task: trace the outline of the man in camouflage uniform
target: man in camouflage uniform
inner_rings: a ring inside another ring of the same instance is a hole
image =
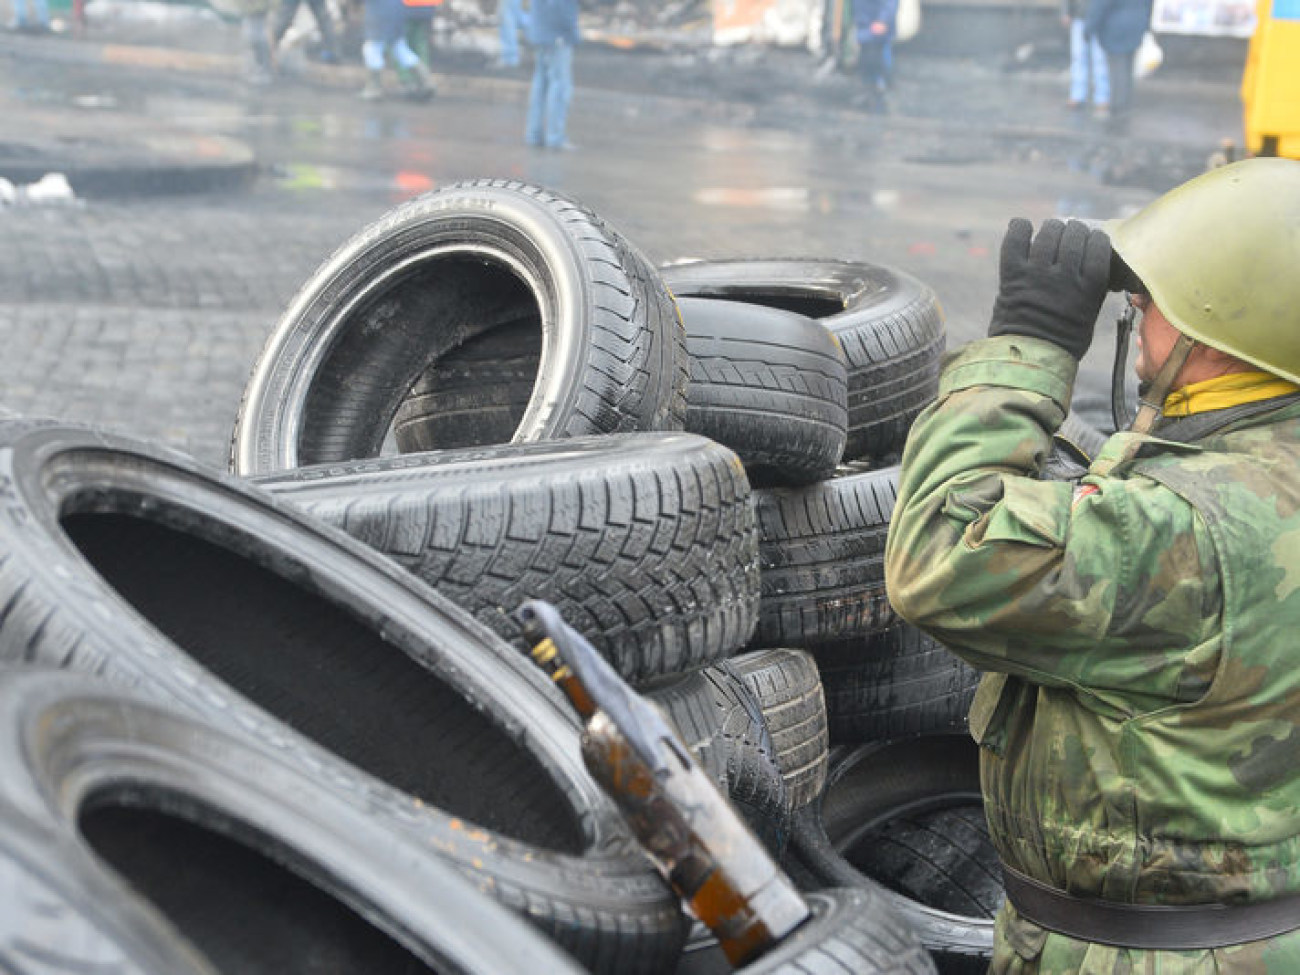
[[[1007,871],[1008,904],[998,916],[992,973],[1300,973],[1300,583],[1300,162],[1254,158],[1200,176],[1105,232],[1077,223],[1012,221],[1002,247],[1000,288],[987,338],[960,349],[945,366],[937,401],[915,423],[906,448],[886,556],[887,589],[896,610],[986,673],[971,711],[990,831]],[[1077,481],[1039,478],[1107,289],[1127,288],[1143,315],[1137,371],[1156,390],[1153,432],[1118,432]]]

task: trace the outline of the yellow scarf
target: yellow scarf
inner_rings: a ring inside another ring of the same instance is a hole
[[[1300,391],[1300,386],[1269,373],[1261,371],[1251,371],[1231,374],[1188,385],[1173,392],[1165,399],[1162,412],[1165,417],[1180,417],[1258,401]]]

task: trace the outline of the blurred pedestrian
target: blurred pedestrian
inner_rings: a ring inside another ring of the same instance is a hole
[[[889,87],[892,73],[892,41],[895,31],[898,0],[853,0],[853,13],[856,38],[858,43],[858,61],[859,73],[866,88],[870,107],[874,110],[883,110],[885,106],[884,96]]]
[[[339,63],[340,56],[336,29],[326,0],[305,0],[316,22],[321,38],[320,61],[327,63]],[[273,50],[277,51],[282,40],[292,23],[303,0],[278,0],[271,28],[271,43]]]
[[[576,148],[566,137],[567,116],[573,92],[573,52],[579,38],[577,0],[533,0],[526,24],[526,34],[534,53],[535,64],[526,122],[526,140],[529,145],[566,150]]]
[[[267,22],[271,0],[240,0],[241,28],[247,48],[248,64],[246,71],[246,78],[251,84],[266,85],[273,82],[272,52]]]
[[[432,49],[431,37],[433,20],[437,9],[444,0],[403,0],[405,11],[405,22],[404,35],[408,45],[426,67],[431,67]]]
[[[385,96],[384,73],[390,54],[397,70],[402,88],[408,97],[423,100],[434,94],[434,87],[427,67],[412,49],[405,36],[408,24],[407,7],[402,0],[365,0],[365,38],[362,48],[363,61],[367,70],[367,79],[361,93],[362,99],[375,100]]]
[[[1085,0],[1064,0],[1062,20],[1069,32],[1070,74],[1068,105],[1071,109],[1083,108],[1091,99],[1095,116],[1105,118],[1109,113],[1110,93],[1107,57],[1096,37],[1089,34],[1085,24]]]
[[[519,66],[520,62],[519,33],[524,19],[522,0],[499,0],[498,11],[500,46],[499,67],[510,68]]]
[[[1106,53],[1110,94],[1111,115],[1121,122],[1125,121],[1131,109],[1134,74],[1135,55],[1150,24],[1152,13],[1152,0],[1088,0],[1084,28],[1090,36],[1095,38]]]
[[[13,17],[9,29],[20,31],[48,32],[50,28],[50,18],[48,6],[48,0],[14,0],[12,9]],[[29,12],[32,20],[28,21]]]

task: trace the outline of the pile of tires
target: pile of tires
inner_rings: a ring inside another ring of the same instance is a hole
[[[798,316],[810,320],[832,336],[846,359],[848,417],[844,445],[835,467],[801,479],[793,468],[774,478],[767,466],[751,472],[760,538],[761,590],[759,622],[750,646],[797,648],[815,662],[824,696],[832,753],[820,790],[795,813],[784,863],[803,887],[848,886],[874,889],[919,935],[944,975],[983,972],[991,955],[993,918],[1003,898],[1000,869],[985,826],[979,790],[976,748],[966,733],[966,717],[979,677],[934,640],[894,616],[884,590],[883,549],[897,489],[897,460],[913,418],[934,398],[943,343],[942,315],[932,292],[917,280],[889,268],[830,261],[731,261],[688,264],[663,271],[688,320],[691,300],[749,307],[749,314]]]
[[[342,245],[304,285],[273,330],[249,380],[232,437],[231,472],[212,471],[160,446],[47,420],[0,418],[0,876],[6,876],[0,955],[13,970],[294,971],[698,973],[729,970],[711,938],[689,919],[581,762],[577,716],[527,656],[513,612],[526,598],[546,599],[664,713],[756,834],[807,890],[814,917],[745,972],[922,973],[980,953],[983,914],[999,892],[966,879],[980,864],[954,861],[927,882],[916,873],[925,835],[938,834],[979,860],[978,796],[960,734],[973,676],[891,614],[880,568],[900,449],[910,422],[934,395],[944,331],[935,296],[912,277],[875,265],[822,261],[715,261],[661,268],[580,202],[523,183],[461,182],[398,207]]]

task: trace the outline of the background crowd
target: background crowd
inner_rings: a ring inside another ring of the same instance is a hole
[[[419,101],[433,97],[431,33],[443,0],[223,0],[222,8],[236,4],[247,44],[248,80],[255,85],[272,85],[280,73],[284,42],[305,1],[315,27],[311,53],[323,64],[340,64],[359,59],[367,70],[360,97],[373,101],[393,95]],[[494,66],[507,71],[531,64],[532,80],[524,138],[529,145],[546,149],[573,150],[565,129],[573,92],[574,53],[579,41],[579,0],[496,0],[499,49]],[[1067,106],[1072,110],[1090,109],[1095,118],[1123,123],[1131,106],[1137,57],[1144,44],[1151,44],[1152,0],[1063,0],[1062,21],[1069,34],[1070,68]],[[833,60],[844,70],[856,72],[862,83],[861,105],[873,112],[888,111],[887,95],[894,81],[894,45],[899,33],[900,6],[917,0],[841,0],[846,31]],[[12,0],[11,30],[42,32],[50,30],[49,0]],[[74,0],[74,14],[86,0]]]

